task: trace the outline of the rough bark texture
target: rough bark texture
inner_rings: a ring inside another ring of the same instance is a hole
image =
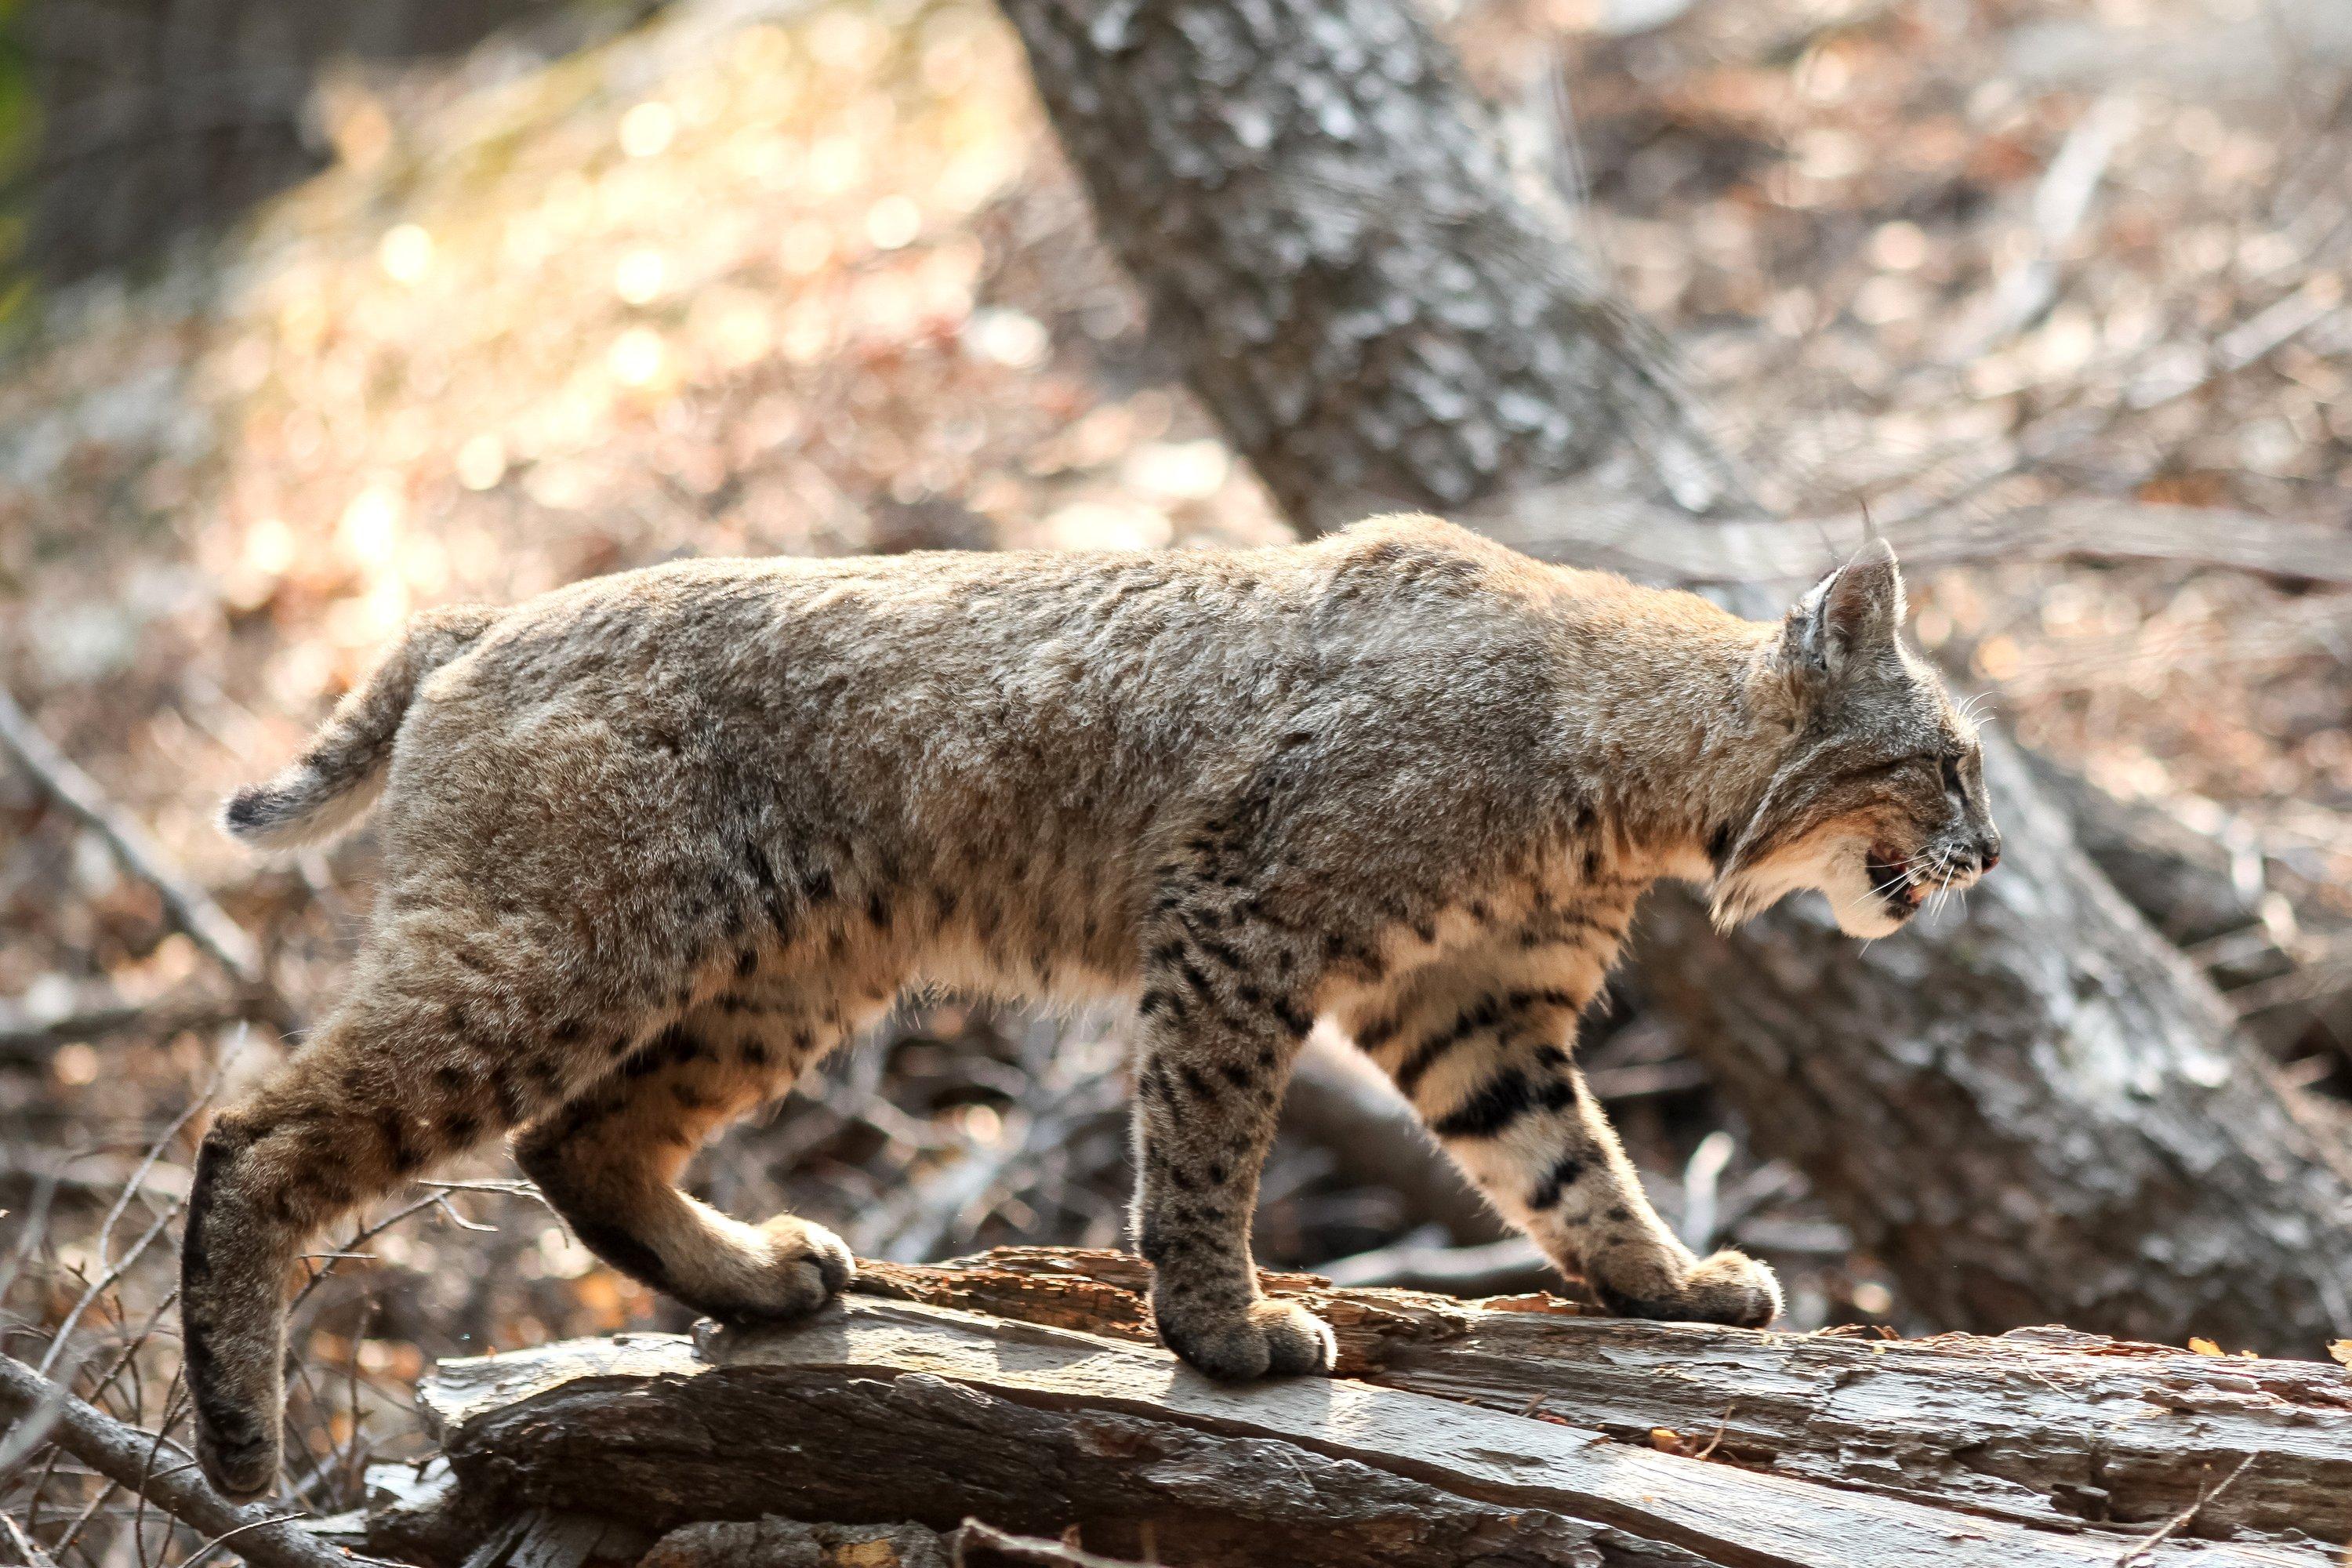
[[[1961,920],[1862,948],[1792,914],[1718,939],[1680,905],[1651,917],[1650,986],[1676,1009],[1769,1147],[1799,1162],[1855,1231],[1884,1248],[1913,1302],[1955,1326],[1995,1330],[2061,1317],[2090,1329],[2174,1341],[2191,1333],[2306,1355],[2352,1321],[2352,1182],[2338,1139],[2278,1086],[2203,981],[2117,899],[2075,848],[2064,815],[2005,752],[1994,761],[1995,797],[2014,848]],[[1102,229],[1143,284],[1158,329],[1204,401],[1304,526],[1324,526],[1379,500],[1453,509],[1572,479],[1597,493],[1601,468],[1704,510],[1724,492],[1648,339],[1605,302],[1560,216],[1522,202],[1436,44],[1401,0],[1195,0],[1149,7],[1102,0],[1006,0],[1060,135],[1094,194]],[[1546,530],[1554,558],[1579,557],[1579,516],[1562,509]],[[1616,549],[1622,514],[1594,514]]]
[[[1086,180],[1106,234],[1146,289],[1157,331],[1181,358],[1188,377],[1294,517],[1328,525],[1378,505],[1459,505],[1531,476],[1559,478],[1637,449],[1696,505],[1714,502],[1726,481],[1659,370],[1664,359],[1546,214],[1526,205],[1446,54],[1397,0],[1272,0],[1145,5],[1105,0],[1008,0],[1056,127]]]
[[[2230,851],[2154,806],[2121,801],[2044,758],[2028,752],[2024,758],[2038,784],[2065,810],[2079,847],[2097,865],[2116,889],[2168,940],[2187,946],[2261,926],[2259,894],[2241,887],[2232,874]],[[2247,944],[2254,951],[2232,967],[2250,977],[2276,972],[2284,956],[2266,942]]]
[[[642,1568],[1138,1568],[1057,1542],[1002,1532],[976,1521],[943,1534],[911,1522],[860,1526],[810,1524],[771,1516],[753,1521],[712,1522],[682,1527],[661,1539],[642,1563]],[[546,1564],[541,1568],[569,1568],[563,1564]]]
[[[2332,1366],[2209,1357],[2054,1331],[1906,1343],[1587,1319],[1547,1297],[1485,1307],[1399,1291],[1334,1291],[1302,1277],[1267,1277],[1269,1289],[1307,1301],[1336,1325],[1349,1376],[1231,1388],[1205,1382],[1150,1343],[1139,1263],[1116,1254],[1005,1252],[968,1269],[870,1265],[866,1289],[799,1328],[688,1339],[640,1334],[445,1365],[425,1392],[458,1479],[452,1511],[519,1539],[532,1510],[659,1531],[694,1521],[785,1516],[952,1529],[967,1517],[1049,1538],[1075,1524],[1086,1549],[1175,1564],[1298,1563],[1867,1565],[2112,1565],[2138,1545],[2150,1564],[2330,1564],[2352,1524],[2352,1385]],[[2202,1508],[2158,1545],[2149,1537],[2202,1499]]]

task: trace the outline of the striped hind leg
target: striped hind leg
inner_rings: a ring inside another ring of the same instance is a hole
[[[696,1008],[656,1037],[608,1078],[517,1135],[513,1146],[519,1163],[589,1250],[611,1267],[700,1312],[728,1321],[785,1321],[817,1310],[850,1280],[855,1266],[847,1247],[826,1228],[786,1214],[752,1226],[718,1212],[677,1187],[678,1174],[704,1140],[736,1117],[788,1089],[799,1074],[846,1035],[849,1022],[837,1009],[806,1005],[781,987],[749,985]]]
[[[241,1499],[268,1490],[278,1472],[287,1295],[305,1244],[334,1222],[558,1101],[578,1071],[575,1047],[550,1031],[525,1027],[526,1008],[492,1020],[380,981],[362,984],[303,1049],[257,1089],[216,1114],[199,1149],[183,1241],[181,1297],[185,1366],[193,1397],[198,1457],[205,1474],[223,1493]]]

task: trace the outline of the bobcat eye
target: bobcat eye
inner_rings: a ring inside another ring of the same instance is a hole
[[[1947,754],[1938,758],[1943,786],[1948,792],[1957,795],[1964,795],[1965,792],[1959,772],[1958,758]]]

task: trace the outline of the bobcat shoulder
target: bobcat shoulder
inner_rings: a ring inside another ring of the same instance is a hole
[[[1733,1251],[1696,1258],[1659,1219],[1571,1059],[1577,1016],[1599,990],[1643,889],[1662,876],[1703,882],[1727,921],[1815,888],[1855,935],[1891,932],[1937,888],[1966,886],[1997,858],[1972,731],[1900,640],[1900,574],[1883,552],[1829,575],[1779,624],[1747,623],[1695,598],[1540,564],[1433,519],[1397,517],[1303,545],[1248,552],[687,562],[584,583],[503,611],[460,608],[422,618],[289,770],[229,803],[228,830],[265,845],[308,842],[376,807],[384,868],[371,932],[341,1006],[285,1069],[216,1119],[204,1143],[185,1238],[184,1313],[203,1466],[223,1490],[250,1495],[275,1479],[286,1278],[311,1233],[436,1162],[500,1133],[584,1243],[613,1267],[725,1320],[794,1318],[843,1288],[853,1260],[829,1231],[789,1215],[750,1226],[694,1202],[673,1184],[683,1162],[717,1127],[775,1094],[919,981],[1021,998],[1136,1001],[1137,1232],[1166,1342],[1200,1369],[1226,1379],[1328,1369],[1330,1335],[1299,1307],[1259,1298],[1246,1240],[1257,1181],[1294,1051],[1317,1016],[1333,1017],[1386,1070],[1492,1202],[1618,1312],[1760,1325],[1780,1305],[1769,1270]]]

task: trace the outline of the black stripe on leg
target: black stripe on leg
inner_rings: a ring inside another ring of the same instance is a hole
[[[1424,1076],[1453,1048],[1476,1034],[1494,1028],[1511,1018],[1538,1007],[1553,1007],[1574,1012],[1580,1005],[1577,998],[1566,991],[1548,988],[1489,995],[1458,1014],[1446,1027],[1421,1041],[1396,1068],[1393,1077],[1399,1090],[1410,1099]]]
[[[1496,1137],[1530,1112],[1560,1110],[1573,1106],[1578,1100],[1573,1079],[1531,1079],[1521,1068],[1510,1068],[1496,1075],[1446,1115],[1431,1122],[1431,1131],[1441,1139]]]
[[[1499,999],[1489,997],[1457,1015],[1447,1026],[1418,1042],[1401,1060],[1392,1076],[1399,1091],[1410,1099],[1425,1075],[1441,1058],[1475,1032],[1493,1026],[1503,1016]]]
[[[565,1217],[582,1244],[608,1266],[651,1289],[674,1297],[679,1296],[656,1252],[630,1231],[614,1223],[567,1213]]]
[[[1585,1155],[1575,1152],[1561,1153],[1530,1194],[1528,1200],[1528,1208],[1537,1212],[1548,1211],[1558,1205],[1568,1188],[1575,1184],[1590,1168],[1591,1163]]]

